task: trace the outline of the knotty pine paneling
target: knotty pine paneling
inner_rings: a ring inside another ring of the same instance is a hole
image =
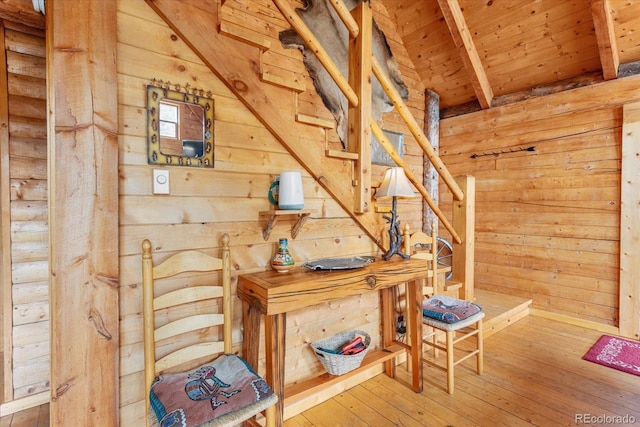
[[[226,87],[145,3],[120,0],[118,4],[118,76],[120,168],[120,325],[121,425],[139,425],[144,417],[142,347],[140,243],[148,237],[154,246],[154,258],[161,259],[178,250],[193,248],[216,253],[222,233],[230,233],[233,271],[233,290],[237,283],[237,275],[268,269],[279,237],[289,237],[289,249],[297,262],[328,257],[378,254],[378,248],[340,207]],[[210,90],[215,103],[215,169],[169,167],[171,194],[167,196],[152,195],[151,174],[154,166],[146,164],[146,86],[153,78]],[[357,328],[369,331],[376,346],[379,341],[379,318],[378,297],[375,293],[290,313],[287,328],[287,382],[292,383],[321,372],[322,368],[309,346],[310,342],[343,330]],[[232,23],[247,26],[270,42],[272,47],[262,58],[268,71],[293,76],[311,89],[312,84],[302,65],[300,51],[280,47],[277,33],[288,26],[271,1],[244,2],[228,0],[221,14]],[[293,218],[281,218],[266,242],[261,235],[267,219],[258,213],[271,209],[266,194],[274,175],[289,169],[302,170],[306,208],[314,210],[294,241],[290,236]],[[409,104],[419,124],[423,121],[424,94],[405,52],[398,57],[411,89]],[[407,160],[418,177],[422,172],[422,157],[411,145],[415,143],[395,112],[384,115],[385,128],[406,133]],[[317,94],[307,91],[290,97],[298,100],[298,110],[289,112],[293,121],[296,111],[331,119]],[[423,205],[416,199],[398,202],[401,221],[420,227]],[[336,139],[318,127],[312,134],[315,139],[300,140],[301,144],[323,157],[327,142]],[[241,349],[241,312],[239,300],[234,300],[234,347]],[[379,4],[373,8],[386,28],[391,24],[384,9]],[[377,165],[373,169],[373,181],[380,181],[386,168]],[[396,49],[403,48],[394,35],[389,42]],[[345,179],[350,168],[345,162]],[[260,371],[265,360],[260,360]]]
[[[631,77],[599,85],[570,91],[442,121],[440,147],[443,160],[456,173],[467,173],[476,176],[476,215],[475,284],[478,288],[532,298],[534,308],[607,325],[618,326],[620,194],[622,104],[638,100],[639,77]],[[451,195],[441,188],[441,202],[445,210],[450,210]]]

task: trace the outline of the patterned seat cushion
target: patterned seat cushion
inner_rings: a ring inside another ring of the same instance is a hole
[[[240,357],[232,354],[224,354],[213,361],[188,372],[175,374],[160,375],[153,383],[150,392],[151,407],[157,418],[161,427],[178,426],[188,427],[201,425],[206,422],[242,409],[257,402],[269,399],[274,394],[266,382],[252,370],[250,366]]]
[[[475,303],[443,295],[439,295],[428,298],[423,301],[422,308],[423,316],[447,323],[455,323],[481,312],[481,307]]]

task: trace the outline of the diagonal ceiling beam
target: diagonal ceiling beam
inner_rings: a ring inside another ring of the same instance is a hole
[[[618,75],[619,59],[614,30],[613,20],[609,0],[591,0],[591,6],[594,25],[603,74],[605,80],[615,79]]]
[[[483,66],[458,2],[457,0],[437,0],[458,51],[471,80],[475,93],[482,108],[489,108],[493,99],[493,91],[487,77]]]

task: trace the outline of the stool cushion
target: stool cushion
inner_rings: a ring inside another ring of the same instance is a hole
[[[443,295],[437,295],[424,300],[422,306],[423,316],[447,323],[455,323],[481,312],[481,307],[478,305],[469,301],[459,299]]]
[[[198,426],[206,422],[256,404],[257,402],[272,401],[273,392],[265,381],[251,369],[249,365],[240,357],[232,354],[225,354],[208,363],[188,372],[162,375],[158,376],[152,385],[150,392],[150,401],[152,409],[159,422],[159,426]]]

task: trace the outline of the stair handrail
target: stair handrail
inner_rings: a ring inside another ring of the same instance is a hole
[[[307,45],[308,48],[313,52],[346,97],[352,107],[358,106],[359,101],[358,96],[350,85],[348,81],[344,76],[313,33],[290,5],[287,0],[272,0],[292,27]],[[342,3],[342,0],[333,0],[338,1]]]
[[[372,54],[372,70],[382,87],[421,148],[452,194],[454,199],[460,201],[465,197],[463,192],[447,168],[433,148],[430,142],[415,120],[408,107],[398,92],[377,58]],[[303,40],[325,68],[338,87],[346,97],[352,107],[356,107],[359,102],[358,96],[344,76],[313,33],[286,0],[272,0],[292,27]],[[370,125],[372,131],[382,146],[399,167],[402,167],[405,173],[434,213],[449,232],[456,243],[462,243],[462,239],[437,206],[423,185],[404,162],[375,120],[372,119]],[[359,33],[359,28],[345,4],[342,0],[328,0],[333,7],[352,37],[357,37]]]
[[[328,0],[340,18],[350,34],[351,38],[357,38],[360,30],[355,20],[351,14],[351,12],[346,5],[342,0]]]
[[[375,135],[381,145],[398,166],[403,168],[407,177],[412,183],[435,214],[440,220],[442,225],[449,231],[454,241],[459,244],[462,243],[462,239],[440,209],[435,203],[422,183],[405,163],[402,158],[384,133],[382,129],[376,121],[372,119],[370,123],[373,134]]]
[[[430,143],[428,139],[418,125],[403,99],[398,92],[380,63],[374,55],[372,61],[372,66],[375,77],[376,76],[385,92],[390,99],[412,134],[439,174],[453,195],[454,199],[459,201],[464,198],[464,194]]]

